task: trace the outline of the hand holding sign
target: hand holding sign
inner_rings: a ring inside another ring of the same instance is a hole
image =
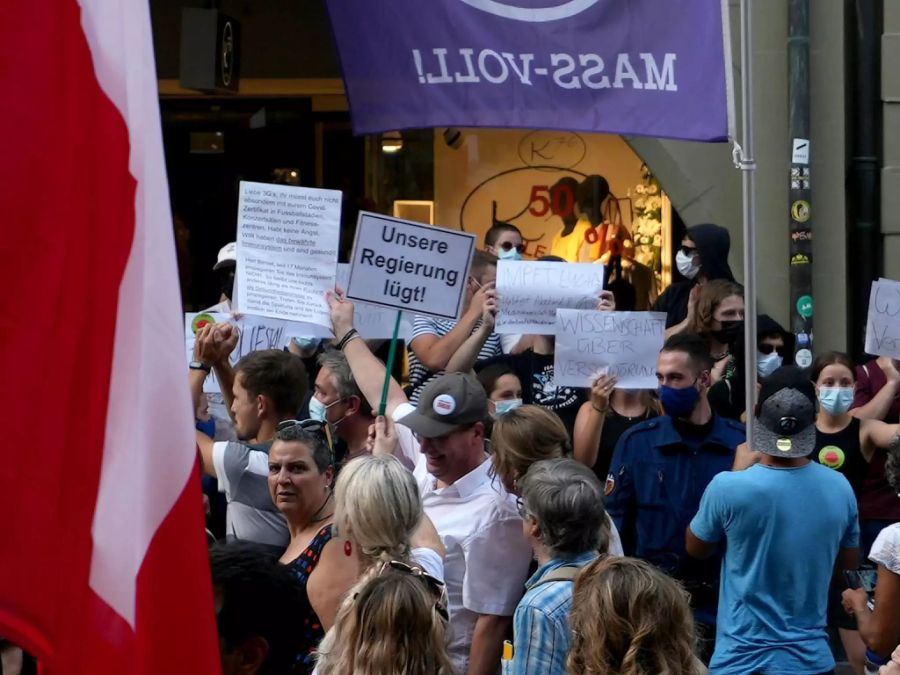
[[[336,291],[326,293],[326,300],[329,306],[334,335],[337,342],[340,342],[342,338],[354,328],[354,306],[352,302],[346,299],[343,289],[339,287],[334,290]]]
[[[599,412],[606,412],[609,405],[610,398],[617,384],[617,379],[614,375],[604,374],[600,374],[594,381],[591,387],[591,403],[594,409]]]

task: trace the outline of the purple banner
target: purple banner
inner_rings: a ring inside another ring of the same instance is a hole
[[[328,0],[356,134],[411,128],[467,126],[558,129],[720,142],[732,136],[733,124],[727,8],[721,0]]]

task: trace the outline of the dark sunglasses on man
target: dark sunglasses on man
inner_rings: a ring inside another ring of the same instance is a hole
[[[680,248],[681,252],[686,256],[691,257],[697,253],[697,248],[694,246],[682,245]]]

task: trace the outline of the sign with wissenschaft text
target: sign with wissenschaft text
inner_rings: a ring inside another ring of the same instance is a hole
[[[463,309],[468,275],[475,246],[475,235],[367,212],[360,212],[351,260],[347,292],[348,298],[389,308],[448,319],[458,319]]]
[[[642,389],[653,389],[657,388],[656,363],[664,342],[666,314],[654,312],[619,312],[587,311],[560,309],[557,313],[554,367],[554,383],[558,386],[590,387],[599,374],[614,375],[617,379],[617,388]]]

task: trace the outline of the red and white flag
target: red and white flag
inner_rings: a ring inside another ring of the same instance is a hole
[[[218,650],[183,348],[182,322],[169,201],[162,147],[148,0],[24,0],[5,4],[0,25],[0,117],[5,135],[0,156],[0,404],[3,448],[0,467],[0,634],[37,655],[46,674],[218,674]]]

